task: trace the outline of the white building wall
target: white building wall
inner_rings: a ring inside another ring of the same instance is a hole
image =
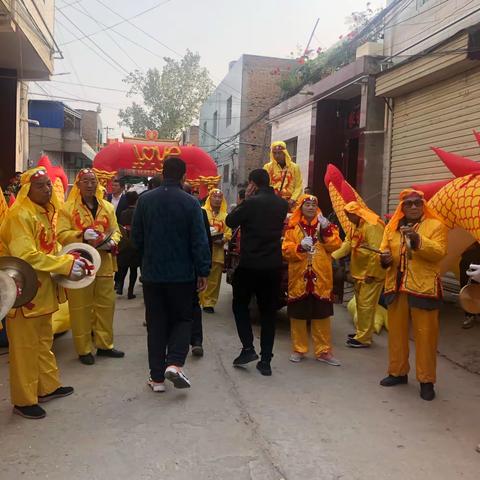
[[[387,57],[393,56],[392,61],[398,63],[407,59],[412,55],[419,53],[449,38],[461,30],[480,22],[480,0],[403,0],[394,10],[391,15],[387,16],[385,25],[384,52]],[[440,29],[444,30],[437,33]]]
[[[309,185],[308,171],[310,150],[311,128],[312,106],[308,106],[303,109],[281,118],[272,122],[272,142],[281,140],[284,141],[297,137],[297,157],[296,162],[300,167],[302,175],[304,188]]]

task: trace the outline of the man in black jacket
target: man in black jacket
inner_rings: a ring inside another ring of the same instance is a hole
[[[261,359],[256,366],[262,375],[271,375],[271,362],[275,331],[275,320],[280,288],[282,263],[281,240],[289,203],[276,195],[270,185],[269,173],[262,169],[252,170],[249,176],[249,185],[246,192],[246,200],[232,211],[226,218],[226,224],[233,229],[240,226],[241,230],[240,262],[233,276],[233,311],[239,336],[243,347],[241,353],[233,362],[234,366],[241,366],[258,359],[253,343],[253,335],[249,310],[249,306],[252,295],[256,296],[261,318]]]

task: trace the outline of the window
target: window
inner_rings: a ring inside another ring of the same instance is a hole
[[[223,177],[222,181],[225,185],[225,183],[229,183],[229,178],[230,174],[229,169],[230,165],[228,164],[227,164],[223,166]]]
[[[293,162],[295,162],[296,164],[297,150],[297,145],[298,137],[295,137],[285,141],[287,149]]]
[[[216,137],[217,137],[218,131],[218,115],[216,110],[213,115],[213,136]]]
[[[227,99],[226,112],[226,125],[227,127],[231,124],[232,120],[232,96],[231,96]]]

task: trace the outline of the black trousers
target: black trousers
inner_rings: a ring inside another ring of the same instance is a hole
[[[199,345],[203,345],[203,337],[202,316],[202,312],[199,300],[198,294],[195,290],[193,308],[193,319],[191,333],[191,342],[190,342],[192,346]]]
[[[232,307],[239,337],[242,343],[244,349],[254,348],[253,341],[254,340],[251,322],[249,306],[253,294],[256,297],[261,319],[261,356],[263,360],[271,360],[275,334],[275,324],[281,281],[281,268],[273,269],[256,270],[238,267],[234,273],[232,286],[233,288],[233,298]]]
[[[118,268],[117,283],[117,290],[123,294],[124,283],[129,269],[130,270],[128,292],[128,294],[133,294],[134,289],[137,278],[138,265],[134,266],[123,265]]]
[[[186,283],[159,283],[155,284],[149,283],[143,285],[146,314],[148,355],[151,379],[158,382],[163,382],[166,367],[172,365],[183,367],[189,350],[193,313],[194,296],[196,292],[196,282]]]

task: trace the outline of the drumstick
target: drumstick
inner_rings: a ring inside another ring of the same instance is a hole
[[[382,254],[383,252],[381,250],[371,247],[367,244],[363,244],[359,247],[370,251],[371,251],[378,254]]]

